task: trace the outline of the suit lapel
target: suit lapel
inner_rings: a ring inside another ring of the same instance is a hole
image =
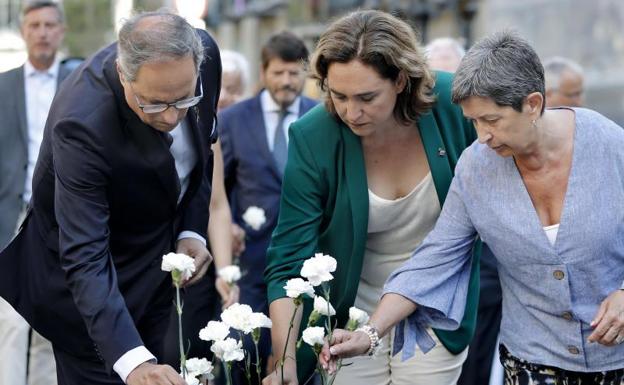
[[[14,100],[16,101],[16,105],[18,116],[19,123],[18,121],[20,135],[25,146],[28,147],[28,129],[27,125],[26,104],[25,87],[24,70],[24,66],[20,66],[18,70],[14,72],[13,83],[13,88],[16,92]]]
[[[173,209],[177,207],[178,191],[178,184],[176,183],[177,173],[173,156],[172,156],[166,143],[157,130],[143,123],[135,114],[131,112],[135,116],[130,116],[127,122],[125,129],[130,138],[138,149],[140,154],[148,166],[157,174],[158,178],[169,196],[169,202]]]
[[[254,124],[250,125],[252,139],[257,145],[260,154],[270,166],[271,171],[275,178],[281,182],[282,178],[278,169],[277,168],[273,155],[269,148],[267,140],[267,130],[264,119],[264,115],[260,100],[260,93],[254,99],[250,106],[249,117],[258,116],[258,124]],[[247,119],[249,118],[244,116],[240,119]]]
[[[200,130],[198,116],[196,107],[188,110],[187,119],[188,126],[191,132],[192,142],[196,155],[196,164],[191,172],[189,184],[182,201],[179,207],[182,207],[186,202],[189,196],[194,196],[194,193],[202,182],[202,177],[204,173],[205,157],[204,147],[200,133]]]

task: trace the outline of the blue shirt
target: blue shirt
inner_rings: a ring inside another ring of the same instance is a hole
[[[395,344],[403,349],[403,358],[410,357],[416,342],[424,352],[432,347],[432,341],[424,331],[427,326],[451,330],[457,327],[464,312],[471,262],[471,247],[478,234],[498,259],[503,298],[503,313],[500,340],[513,355],[530,362],[580,372],[592,372],[624,368],[624,344],[611,347],[586,341],[592,330],[590,323],[596,314],[600,304],[609,294],[624,287],[624,129],[597,113],[586,109],[574,109],[576,122],[571,169],[555,245],[550,244],[512,157],[503,158],[485,145],[474,142],[462,155],[441,214],[435,227],[406,264],[393,273],[386,282],[384,293],[398,293],[421,306],[400,325]]]

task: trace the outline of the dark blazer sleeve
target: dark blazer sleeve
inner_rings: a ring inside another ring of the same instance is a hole
[[[207,32],[202,30],[197,30],[204,47],[204,60],[200,67],[200,71],[204,95],[201,102],[197,107],[195,115],[198,119],[198,124],[200,132],[201,150],[205,156],[201,157],[204,161],[202,168],[201,183],[196,194],[191,199],[184,213],[184,217],[180,231],[192,231],[206,238],[209,216],[209,205],[211,193],[211,186],[214,163],[211,145],[217,140],[216,119],[216,109],[220,94],[221,80],[221,62],[219,50],[215,42]]]
[[[74,120],[63,120],[55,125],[53,142],[55,181],[55,213],[59,229],[59,246],[60,262],[75,303],[84,320],[90,336],[97,345],[103,357],[111,367],[125,352],[143,344],[118,287],[116,272],[109,247],[109,238],[110,234],[108,225],[110,210],[107,199],[108,180],[110,171],[102,148],[86,129],[80,127],[80,123]]]

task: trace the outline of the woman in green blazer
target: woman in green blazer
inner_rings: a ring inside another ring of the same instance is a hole
[[[385,215],[371,205],[373,198],[391,206],[409,200],[430,178],[436,215],[445,199],[457,160],[462,151],[476,139],[474,128],[462,115],[461,110],[450,102],[451,74],[433,73],[428,69],[414,33],[406,23],[388,14],[377,11],[357,11],[335,22],[322,36],[312,59],[312,68],[328,96],[325,105],[316,107],[290,127],[289,156],[284,176],[279,220],[268,253],[268,265],[265,272],[273,327],[272,336],[275,359],[279,360],[284,349],[291,315],[296,307],[283,288],[287,280],[298,277],[304,260],[319,252],[333,256],[339,263],[331,284],[331,301],[336,310],[337,324],[340,328],[346,324],[349,309],[361,295],[364,260],[368,272],[375,272],[377,259],[366,259],[373,248],[371,224]],[[430,383],[455,383],[475,326],[479,284],[478,258],[474,258],[465,316],[459,329],[454,331],[434,330],[431,336],[440,340],[444,355],[459,356],[450,368],[436,368],[435,359],[427,371],[446,371],[446,377],[421,377]],[[304,383],[315,368],[315,356],[307,346],[300,348],[295,359],[295,346],[289,342],[284,369],[284,383],[292,384]],[[306,324],[312,302],[307,300],[295,321],[294,331]],[[383,380],[367,373],[343,381],[363,385]],[[384,384],[391,373],[400,371],[388,350],[384,361],[387,366]],[[264,380],[263,384],[280,384],[282,374],[279,369]],[[348,370],[356,374],[370,365],[371,361],[355,364]],[[426,224],[425,228],[416,228],[415,232],[428,232],[433,224]],[[408,373],[406,383],[415,384],[414,373]],[[410,211],[423,202],[407,202]],[[401,229],[384,234],[392,239]],[[391,378],[390,383],[403,383],[400,378]],[[406,259],[417,244],[407,250]],[[453,357],[440,357],[448,363]]]

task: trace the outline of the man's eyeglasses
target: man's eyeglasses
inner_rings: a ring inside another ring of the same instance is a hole
[[[200,86],[200,95],[170,103],[156,104],[142,104],[133,89],[129,82],[128,83],[133,93],[139,108],[146,114],[154,114],[163,112],[167,110],[168,108],[173,107],[179,110],[186,109],[194,106],[199,103],[203,96],[203,87],[201,81],[201,76],[198,79]]]

